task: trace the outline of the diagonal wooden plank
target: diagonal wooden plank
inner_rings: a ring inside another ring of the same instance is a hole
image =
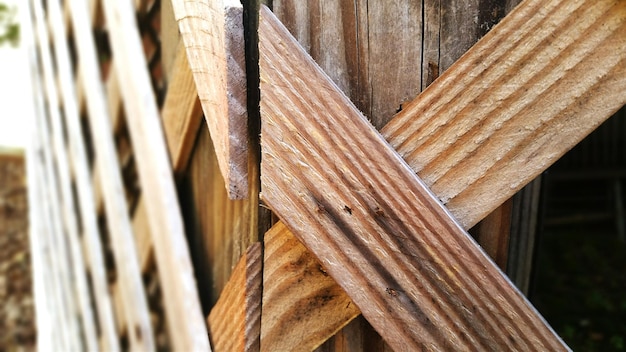
[[[184,46],[179,44],[173,61],[172,74],[169,85],[162,112],[162,117],[166,139],[175,176],[185,172],[202,120],[202,112],[192,73],[190,69],[189,64]]]
[[[100,73],[87,3],[80,1],[69,1],[66,5],[71,7],[71,18],[74,31],[78,57],[80,64],[82,84],[84,88],[90,127],[96,154],[96,161],[104,193],[104,203],[118,277],[117,282],[123,293],[125,318],[131,349],[155,350],[155,343],[136,251],[128,209],[122,192],[123,188],[119,164],[116,154],[113,137],[113,130],[100,77]]]
[[[221,170],[230,199],[245,199],[248,193],[247,134],[246,86],[243,29],[243,9],[240,2],[236,0],[207,1],[203,0],[172,0],[172,7],[187,54],[188,59],[207,124],[214,142],[220,170]],[[238,69],[238,74],[233,76],[234,68]]]
[[[417,98],[408,105],[380,131],[465,227],[472,226],[539,174],[626,103],[626,95],[623,88],[626,84],[626,2],[612,0],[542,1],[526,0]]]
[[[90,275],[100,332],[101,349],[112,351],[119,351],[119,339],[115,331],[114,319],[110,295],[108,288],[100,231],[97,222],[97,216],[93,188],[90,183],[89,168],[84,140],[82,134],[80,122],[79,104],[76,97],[75,81],[72,77],[71,59],[66,34],[66,23],[62,18],[62,10],[57,0],[48,1],[47,6],[53,34],[60,89],[63,97],[64,120],[68,135],[70,156],[72,161],[77,194],[78,211],[80,215],[83,235],[89,267],[88,271]],[[61,177],[69,183],[70,177],[66,174]],[[67,195],[68,199],[72,199],[71,195]]]
[[[328,274],[312,253],[306,250],[300,241],[292,235],[283,222],[279,222],[264,234],[263,297],[263,310],[261,330],[261,351],[313,350],[360,314],[360,310]]]
[[[565,346],[524,298],[475,244],[411,170],[349,101],[313,62],[269,11],[263,9],[260,23],[260,45],[262,133],[262,172],[263,200],[275,210],[296,235],[322,262],[327,271],[344,288],[378,332],[396,349],[458,350],[471,349],[538,349],[565,350]]]
[[[593,2],[594,6],[589,6],[589,2],[547,2],[525,1],[475,47],[483,47],[479,56],[472,48],[461,61],[463,65],[468,66],[468,61],[482,62],[482,57],[489,54],[482,41],[489,40],[493,46],[512,37],[511,30],[518,29],[514,38],[518,38],[517,50],[526,50],[530,53],[542,53],[554,46],[559,50],[558,56],[568,57],[567,61],[578,62],[574,76],[554,82],[551,86],[567,99],[578,98],[577,102],[553,117],[534,127],[543,133],[549,133],[553,149],[541,148],[548,137],[532,141],[522,134],[512,134],[508,136],[509,145],[518,145],[517,153],[534,156],[514,176],[508,179],[489,178],[481,187],[491,185],[503,193],[497,197],[485,197],[478,192],[463,192],[452,202],[446,204],[448,208],[465,227],[474,224],[486,215],[485,211],[463,211],[468,204],[481,205],[477,209],[494,209],[505,199],[516,191],[508,182],[519,178],[529,180],[538,172],[546,168],[562,154],[576,144],[579,139],[608,117],[625,102],[626,72],[624,60],[615,58],[624,55],[624,4],[614,1]],[[262,335],[274,335],[268,328],[296,322],[292,319],[295,307],[324,295],[315,279],[298,281],[297,286],[290,289],[301,291],[301,297],[285,300],[282,305],[271,305],[277,310],[263,309]],[[429,132],[420,128],[419,122],[434,109],[442,110],[440,104],[422,104],[422,110],[411,108],[430,94],[445,92],[444,86],[427,90],[399,114],[404,121],[415,121],[413,125],[407,125],[405,129],[382,129],[385,136],[391,144],[401,139],[403,135],[414,135],[414,140],[405,144],[404,149],[410,151],[417,146],[415,142],[428,137]],[[531,75],[535,73],[527,68],[538,67],[542,61],[551,60],[556,53],[552,53],[552,57],[543,55],[536,58],[531,54],[524,56],[516,62],[508,62],[502,58],[495,62],[510,68],[509,72],[501,77],[502,82],[493,84],[490,93],[497,94],[497,88],[526,90],[538,86],[528,84],[522,80],[510,81],[511,72],[526,72]],[[583,47],[599,47],[599,52],[577,51],[576,47],[556,46],[557,41],[547,40],[552,34],[564,36],[580,33],[580,25],[587,27],[582,38],[576,39],[586,41]],[[445,158],[434,159],[429,168],[420,167],[420,153],[414,153],[414,158],[408,159],[409,165],[428,181],[438,169],[438,163],[446,162]],[[466,165],[456,165],[449,173],[439,177],[440,181],[453,182],[455,178],[471,180],[473,170]],[[469,110],[460,116],[453,106],[447,106],[443,110],[449,120],[452,116],[462,125],[479,118]],[[528,108],[507,120],[512,124],[519,126],[530,120],[527,115],[541,116],[544,110]],[[445,143],[445,150],[439,150],[442,156],[457,150],[469,150],[476,143]],[[343,314],[350,315],[354,312],[330,309],[321,320],[345,321]],[[265,283],[280,280],[289,281],[289,271],[283,270],[271,276],[266,272],[264,279]],[[494,152],[488,148],[476,148],[474,154],[475,160],[490,159]],[[281,290],[264,292],[264,300],[276,300],[283,296]],[[320,319],[298,319],[297,324],[309,324],[312,332]],[[467,82],[447,78],[448,84],[457,92],[465,91],[453,84],[463,85]],[[524,47],[539,33],[545,38],[535,42],[536,49]],[[420,146],[428,154],[432,148],[441,148],[436,142]],[[540,96],[534,96],[543,104],[560,100],[551,95],[547,101]],[[487,89],[491,86],[480,86],[482,80],[474,79],[475,89]],[[573,107],[585,116],[572,118]],[[444,77],[460,70],[454,65]],[[442,137],[452,138],[455,131],[448,131]],[[607,74],[598,74],[598,70],[612,70]],[[581,17],[592,23],[580,24]],[[345,296],[339,296],[332,299],[342,300]],[[568,87],[578,87],[570,92]],[[468,190],[476,185],[468,184]],[[574,79],[576,73],[581,81]],[[281,319],[280,324],[272,319]],[[518,27],[522,23],[526,23],[525,27]],[[608,23],[604,27],[597,23]],[[475,104],[477,111],[482,107]],[[267,340],[262,346],[270,345]],[[334,303],[328,300],[328,307]],[[260,28],[261,36],[265,28]],[[291,234],[284,233],[287,239]],[[543,5],[548,7],[539,11]],[[597,12],[605,14],[598,17]],[[570,15],[574,19],[566,20]],[[434,193],[440,195],[435,188]]]
[[[174,350],[210,350],[207,330],[202,316],[190,257],[166,145],[159,115],[147,70],[147,65],[143,54],[132,3],[121,1],[105,1],[103,7],[111,38],[111,43],[116,62],[115,68],[118,78],[124,77],[125,81],[120,86],[127,123],[133,144],[146,210],[160,281],[167,284],[162,286],[163,297],[169,334]]]
[[[259,351],[262,277],[263,253],[261,242],[256,242],[249,247],[233,270],[232,276],[226,285],[215,305],[211,311],[207,320],[213,350],[217,352],[224,351]]]

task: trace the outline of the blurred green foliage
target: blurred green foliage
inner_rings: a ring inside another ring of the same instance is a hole
[[[3,3],[0,3],[0,46],[2,45],[9,44],[14,47],[18,46],[20,38],[20,27],[19,23],[16,19],[17,9],[16,7],[11,7]]]

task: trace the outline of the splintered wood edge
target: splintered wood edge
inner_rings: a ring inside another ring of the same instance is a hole
[[[208,127],[210,131],[218,160],[218,164],[224,178],[230,199],[245,199],[248,194],[248,170],[247,157],[248,141],[245,57],[243,30],[243,9],[239,1],[233,0],[208,2],[172,0],[173,10],[186,49],[188,61],[193,74],[197,90]]]
[[[559,153],[551,154],[546,150],[540,151],[529,161],[538,164],[540,170],[547,168],[564,150],[568,150],[576,144],[581,135],[585,135],[612,114],[614,110],[624,104],[624,64],[622,59],[613,70],[612,74],[608,74],[596,76],[591,75],[597,82],[587,84],[588,93],[580,97],[579,108],[592,116],[584,117],[591,123],[587,125],[566,118],[559,121],[553,120],[552,124],[545,125],[543,129],[551,133],[553,139],[557,140],[561,147]],[[483,197],[478,191],[466,194],[462,194],[456,202],[452,202],[447,204],[450,211],[456,215],[458,221],[467,229],[480,220],[486,215],[486,209],[494,209],[501,203],[502,199]],[[482,47],[481,52],[490,52],[485,47],[484,41],[489,40],[490,46],[498,42],[497,38],[508,37],[512,26],[518,25],[521,17],[528,17],[529,11],[533,14],[538,2],[526,2],[519,5],[517,10],[505,18],[501,23],[493,29],[487,37],[468,52],[460,63],[451,67],[444,77],[454,74],[459,75],[458,65],[468,66],[470,61],[478,55],[475,51]],[[414,107],[425,96],[439,94],[446,87],[437,81],[439,88],[431,88],[415,99],[413,103],[408,104],[402,112],[384,128],[382,132],[391,144],[400,140],[402,135],[412,135],[428,137],[428,133],[419,129],[416,125],[405,126],[406,132],[398,128],[391,128],[400,121],[419,121],[423,113]],[[268,330],[272,325],[268,323],[268,319],[282,319],[289,320],[289,306],[278,304],[270,307],[276,308],[276,312],[269,308],[263,310],[263,334],[272,334]],[[417,171],[420,176],[427,179],[432,177],[433,170],[438,169],[438,163],[443,163],[444,159],[435,158],[432,162],[432,167],[427,169],[420,166],[417,159],[408,161],[412,168]],[[313,282],[300,282],[301,300],[305,302],[315,296],[318,286]],[[603,61],[616,60],[603,55],[583,57],[579,65],[583,67],[593,65],[603,69]],[[522,185],[532,178],[538,168],[531,167],[522,170],[527,173],[518,173],[510,181],[515,181],[519,177],[524,179],[518,184]],[[451,171],[459,172],[454,175],[445,175],[442,180],[448,177],[468,178],[463,173],[469,174],[472,168],[464,168],[456,165]],[[296,324],[304,326],[316,326],[318,321],[315,316],[308,320],[291,321],[292,327]],[[496,184],[494,188],[504,193],[503,200],[510,196],[517,190],[509,187],[502,188]],[[463,211],[468,205],[476,202],[481,203],[482,210],[473,212]],[[571,139],[569,134],[561,134],[565,131],[575,131],[579,128],[577,139]],[[284,270],[276,273],[284,280],[290,280],[287,276],[290,272]],[[557,81],[553,87],[557,89],[559,85],[567,87],[571,83],[567,81]],[[491,183],[499,182],[502,184],[503,180],[491,180],[480,187],[489,189]],[[339,317],[333,315],[341,315],[343,311],[335,311],[330,313],[332,318],[342,321]],[[277,279],[267,273],[264,279],[266,283]],[[435,104],[425,107],[426,112],[435,108],[442,108]],[[512,120],[523,121],[524,115],[516,115]],[[409,155],[413,145],[407,143],[405,147]],[[455,84],[455,78],[448,78],[447,85]],[[350,312],[345,317],[351,319],[357,315]],[[457,145],[448,145],[448,149],[464,147]],[[619,49],[614,51],[622,56],[625,50]],[[477,149],[477,153],[490,153],[482,149]],[[319,337],[323,341],[331,336],[327,335]],[[565,25],[574,26],[575,22],[569,21]],[[466,113],[465,118],[473,117],[472,113]],[[434,143],[421,148],[433,148]],[[585,8],[579,2],[577,5],[579,9]],[[261,346],[267,346],[269,342],[263,342]],[[414,157],[418,158],[422,154],[416,153]],[[587,77],[587,72],[579,77]],[[595,99],[585,100],[595,95]],[[447,111],[448,116],[455,111]],[[608,100],[600,98],[607,95]],[[298,329],[293,328],[288,331],[297,331]],[[294,306],[298,301],[291,301]],[[288,339],[288,336],[282,336],[283,339]],[[563,94],[569,94],[566,89]],[[275,295],[281,295],[278,290]],[[269,300],[279,300],[273,297]],[[439,195],[435,188],[434,193]],[[564,34],[568,30],[562,30]],[[274,226],[282,226],[280,223]],[[321,291],[316,294],[322,295]],[[559,13],[553,16],[558,17]],[[616,47],[614,42],[612,47]],[[494,94],[493,89],[490,94]],[[570,55],[575,53],[569,52]],[[612,50],[608,48],[604,50]]]
[[[213,351],[259,351],[259,345],[261,310],[261,297],[263,260],[261,243],[257,242],[250,246],[235,267],[230,278],[218,300],[207,318],[207,322]]]
[[[263,199],[284,221],[305,246],[319,258],[325,269],[346,291],[372,325],[392,347],[399,350],[407,348],[437,350],[464,349],[472,346],[490,349],[518,349],[539,348],[562,351],[568,349],[540,316],[456,222],[413,172],[295,41],[268,9],[262,9],[260,24],[260,46],[262,133],[262,173]]]

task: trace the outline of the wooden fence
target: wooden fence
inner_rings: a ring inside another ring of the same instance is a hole
[[[497,266],[506,267],[512,196],[626,103],[626,2],[607,0],[526,0],[517,6],[511,1],[340,2],[276,0],[269,4],[274,12],[254,1],[152,0],[31,0],[33,91],[37,114],[28,160],[34,276],[45,297],[37,296],[37,313],[55,324],[39,323],[39,345],[54,350],[329,350],[564,350],[568,349]],[[487,216],[476,231],[484,250],[465,232]]]

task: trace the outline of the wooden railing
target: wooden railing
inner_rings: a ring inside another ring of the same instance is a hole
[[[31,62],[37,122],[29,158],[32,239],[46,297],[38,299],[38,314],[48,314],[61,328],[39,332],[54,350],[313,350],[342,330],[345,344],[352,344],[350,335],[372,335],[365,327],[346,326],[361,313],[394,350],[561,350],[568,349],[534,309],[466,232],[549,166],[626,102],[626,5],[619,1],[526,0],[490,31],[506,8],[475,9],[482,16],[473,38],[489,32],[456,63],[444,48],[453,37],[447,3],[438,6],[425,2],[389,13],[373,4],[365,10],[358,2],[327,9],[317,2],[274,1],[274,7],[298,42],[272,13],[255,2],[173,1],[32,0],[30,8],[34,31]],[[356,350],[337,341],[323,347],[329,350]],[[462,52],[474,43],[470,40],[454,47]],[[498,247],[488,254],[498,259]]]

